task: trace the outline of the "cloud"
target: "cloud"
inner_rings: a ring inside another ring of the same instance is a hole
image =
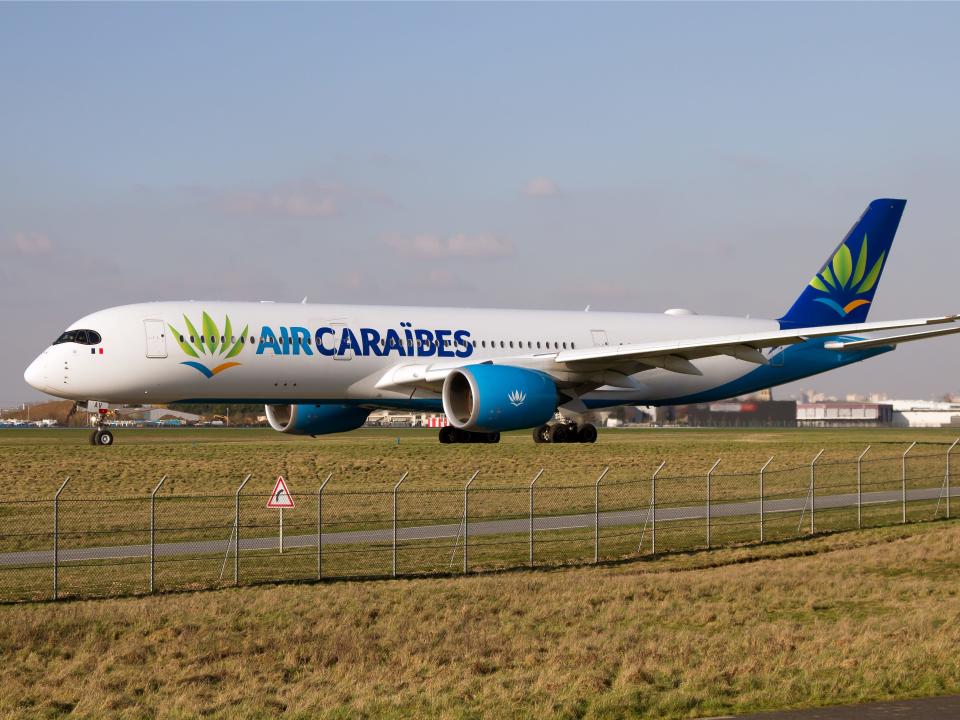
[[[365,276],[361,273],[356,271],[345,271],[339,275],[339,282],[342,287],[353,290],[364,288],[367,284]]]
[[[560,189],[556,182],[549,178],[545,177],[536,177],[529,180],[524,186],[522,191],[525,196],[532,197],[548,197],[560,194]]]
[[[221,209],[230,214],[263,214],[302,218],[323,218],[335,216],[338,211],[336,196],[340,189],[333,187],[300,185],[279,187],[268,191],[233,191],[222,194],[217,201]]]
[[[349,187],[335,183],[320,183],[312,181],[304,181],[281,184],[269,189],[253,190],[234,190],[215,194],[215,205],[228,214],[243,215],[264,215],[297,218],[328,218],[340,215],[346,205],[361,202],[389,203],[389,198],[381,192],[362,188]]]
[[[20,231],[14,233],[6,244],[8,248],[19,254],[26,255],[45,255],[51,253],[53,249],[53,243],[46,234],[38,232],[28,232]]]
[[[484,233],[471,235],[460,233],[444,239],[433,235],[423,234],[408,238],[393,236],[385,237],[385,244],[400,254],[424,258],[438,259],[453,258],[492,258],[507,257],[513,254],[512,248],[506,241],[491,234]]]

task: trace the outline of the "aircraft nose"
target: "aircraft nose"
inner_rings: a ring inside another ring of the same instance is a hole
[[[46,381],[46,354],[37,357],[28,367],[24,373],[24,379],[29,385],[38,390],[47,392]]]

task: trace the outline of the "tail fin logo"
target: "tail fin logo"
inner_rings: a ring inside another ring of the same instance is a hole
[[[245,326],[239,337],[235,336],[229,316],[226,316],[222,334],[208,313],[202,312],[201,333],[196,328],[187,316],[183,316],[187,334],[182,333],[170,323],[169,327],[180,347],[186,355],[198,359],[185,361],[180,363],[193,368],[209,379],[229,368],[239,366],[241,363],[229,360],[242,352],[250,326]],[[206,364],[199,360],[206,360]]]
[[[811,281],[809,285],[816,290],[827,294],[827,297],[816,297],[814,301],[827,305],[841,317],[845,317],[856,308],[869,304],[870,300],[856,296],[868,294],[876,285],[883,267],[886,251],[882,252],[867,273],[868,255],[868,239],[865,233],[855,265],[851,251],[847,244],[842,244],[832,258]]]

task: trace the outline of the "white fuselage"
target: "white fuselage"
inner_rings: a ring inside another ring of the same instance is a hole
[[[69,327],[96,331],[101,339],[96,346],[65,342],[48,347],[24,373],[29,384],[57,397],[115,403],[163,403],[180,401],[292,403],[341,400],[375,405],[423,407],[439,400],[439,394],[428,390],[405,392],[375,387],[385,373],[402,364],[483,362],[492,358],[524,358],[596,346],[674,340],[776,330],[777,321],[684,314],[662,314],[228,302],[154,302],[117,307],[90,314]],[[657,404],[719,388],[757,369],[755,364],[724,356],[695,361],[702,375],[688,375],[655,368],[637,374],[635,389],[600,388],[583,397],[598,404]],[[212,320],[217,332],[226,334],[225,319],[230,319],[229,336],[219,334],[211,344],[212,326],[203,327],[204,313]]]

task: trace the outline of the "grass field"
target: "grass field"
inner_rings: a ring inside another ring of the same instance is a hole
[[[276,538],[278,515],[264,506],[276,473],[284,473],[299,505],[286,513],[286,535],[315,537],[318,522],[316,489],[327,473],[334,473],[323,499],[324,532],[373,531],[376,536],[325,551],[324,576],[379,576],[391,574],[391,489],[404,471],[410,475],[395,499],[400,540],[395,561],[398,574],[458,573],[465,556],[461,534],[465,479],[481,471],[469,494],[470,523],[529,516],[529,482],[539,468],[544,468],[533,499],[537,518],[583,515],[633,513],[636,520],[606,524],[595,534],[591,521],[561,530],[537,531],[533,561],[539,565],[577,564],[599,557],[608,561],[652,554],[654,538],[648,523],[651,492],[650,475],[663,459],[668,463],[657,479],[658,553],[704,548],[708,539],[704,519],[663,520],[670,508],[702,508],[707,499],[706,471],[721,457],[708,494],[713,504],[754,503],[759,496],[758,469],[772,456],[764,481],[764,499],[805,498],[810,482],[809,462],[822,447],[826,450],[817,467],[816,495],[854,494],[857,476],[854,460],[869,443],[873,448],[862,469],[864,491],[886,491],[891,501],[862,509],[864,527],[900,523],[901,453],[917,441],[909,460],[907,489],[939,487],[943,481],[948,433],[940,431],[808,431],[628,430],[604,432],[598,445],[538,446],[524,433],[506,435],[501,446],[439,446],[433,431],[367,431],[317,440],[292,438],[266,430],[132,430],[118,434],[120,444],[111,448],[90,447],[81,431],[5,431],[0,434],[0,554],[51,550],[53,543],[53,491],[62,477],[72,477],[58,506],[60,549],[105,548],[98,556],[61,562],[59,593],[68,597],[142,593],[150,586],[148,557],[117,549],[149,543],[151,508],[147,493],[166,474],[155,508],[156,543],[207,541],[216,545],[158,558],[155,588],[163,591],[233,584],[234,491],[242,477],[253,475],[240,501],[242,538]],[[264,549],[241,550],[243,582],[316,578],[318,571],[314,542],[282,554]],[[470,570],[491,570],[529,564],[530,540],[524,527],[471,539]],[[0,570],[0,600],[42,599],[52,594],[52,560],[19,555]],[[745,515],[713,518],[709,538],[714,547],[758,542],[760,527],[755,508]],[[798,510],[767,516],[764,529],[765,540],[792,539],[810,532],[809,513]],[[856,528],[857,510],[849,506],[817,512],[816,532]],[[912,522],[945,517],[946,504],[935,499],[908,502],[905,516]],[[453,527],[437,539],[402,541],[402,529],[433,525]],[[598,491],[592,484],[605,463],[611,468]]]
[[[0,606],[0,717],[273,717],[542,717],[693,717],[766,709],[960,692],[960,583],[957,579],[960,526],[941,522],[840,534],[766,546],[693,553],[605,567],[499,574],[462,578],[268,586],[142,598]]]
[[[607,528],[601,557],[621,560],[609,565],[438,578],[271,585],[91,601],[0,605],[0,716],[97,717],[384,717],[691,717],[773,708],[960,692],[957,524],[932,521],[934,507],[926,502],[909,505],[910,524],[789,540],[804,532],[793,515],[769,522],[767,543],[702,552],[702,524],[661,528],[655,560],[636,546],[641,527]],[[0,551],[19,547],[34,524],[36,547],[47,547],[48,517],[42,513],[17,526],[14,519],[40,495],[49,499],[62,477],[72,475],[62,521],[97,530],[72,539],[76,543],[143,542],[147,504],[119,496],[143,496],[166,473],[159,515],[165,541],[202,533],[225,539],[232,515],[233,490],[251,472],[248,534],[277,473],[284,473],[308,514],[317,483],[333,471],[330,516],[344,528],[384,527],[390,489],[403,472],[410,472],[399,510],[407,524],[459,517],[463,482],[479,468],[472,513],[524,515],[530,478],[543,466],[541,506],[570,512],[592,508],[592,481],[609,464],[604,508],[642,508],[653,469],[667,459],[657,505],[702,500],[703,476],[718,456],[724,459],[712,489],[718,500],[753,497],[756,471],[772,455],[767,492],[803,493],[814,454],[826,448],[817,478],[823,493],[850,491],[854,458],[872,444],[864,472],[877,487],[899,488],[900,456],[912,441],[910,486],[938,486],[950,432],[871,430],[837,431],[607,430],[596,446],[537,446],[524,434],[507,434],[500,446],[439,446],[430,431],[369,431],[315,440],[250,430],[122,431],[113,449],[90,447],[81,431],[0,431]],[[67,565],[60,570],[64,595],[144,593],[147,567],[142,560]],[[313,549],[285,553],[245,550],[241,559],[245,582],[311,578],[315,570]],[[216,587],[226,559],[221,554],[158,562],[158,589]],[[538,532],[537,562],[560,564],[593,558],[591,530]],[[471,548],[471,566],[479,570],[525,564],[528,540],[525,535],[479,538]],[[398,556],[401,572],[449,571],[450,540],[402,544]],[[360,556],[367,574],[389,573],[389,547],[382,544],[324,557],[330,574],[356,575]],[[49,595],[50,569],[0,569],[0,583],[28,598]],[[715,544],[756,543],[756,523],[716,522]],[[865,509],[865,525],[899,523],[900,504]],[[850,509],[819,513],[818,531],[852,527]],[[218,522],[199,530],[187,509],[206,502]],[[312,515],[292,516],[292,526],[310,532]]]
[[[0,498],[34,499],[39,495],[51,498],[63,477],[71,475],[70,492],[78,496],[147,494],[164,474],[169,477],[162,491],[167,494],[214,493],[232,494],[247,473],[253,473],[249,493],[269,493],[277,473],[286,475],[294,492],[313,492],[329,471],[335,474],[330,488],[388,489],[407,471],[406,487],[461,488],[475,470],[481,471],[475,486],[526,486],[541,467],[545,470],[539,485],[588,484],[608,465],[607,482],[648,478],[662,460],[668,461],[663,475],[703,476],[718,457],[723,459],[719,473],[755,472],[773,455],[770,470],[807,464],[821,448],[826,448],[821,464],[854,460],[867,445],[872,445],[871,457],[898,457],[912,441],[919,441],[914,453],[941,452],[956,438],[956,430],[876,429],[838,430],[716,430],[658,429],[602,431],[596,445],[535,445],[527,432],[505,433],[500,445],[439,445],[434,430],[366,430],[318,438],[288,436],[268,430],[224,429],[119,430],[114,448],[89,447],[85,430],[0,430]]]

